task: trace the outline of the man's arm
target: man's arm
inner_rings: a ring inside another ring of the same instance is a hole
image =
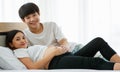
[[[66,38],[64,38],[62,39],[57,43],[59,43],[61,47],[66,48],[67,48],[69,52],[70,46],[69,48],[69,44]]]

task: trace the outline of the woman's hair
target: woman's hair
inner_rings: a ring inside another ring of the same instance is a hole
[[[39,15],[39,9],[37,5],[33,3],[27,3],[23,5],[22,5],[19,10],[19,15],[21,19],[24,19],[24,17],[30,14],[37,12]]]
[[[12,43],[12,41],[15,35],[19,32],[23,33],[24,34],[22,31],[18,30],[12,30],[7,33],[5,43],[6,47],[8,47],[13,50],[16,49],[12,47],[11,48],[10,43]]]

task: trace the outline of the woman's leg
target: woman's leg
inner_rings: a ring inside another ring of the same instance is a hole
[[[108,60],[114,62],[120,62],[120,58],[112,48],[111,48],[102,38],[98,37],[94,39],[90,42],[77,52],[73,55],[80,56],[93,57],[99,50],[100,52],[103,56],[104,57]]]
[[[49,64],[51,64],[49,67],[49,69],[90,69],[105,70],[113,70],[114,68],[114,63],[110,62],[107,62],[100,58],[85,57],[77,56],[66,56],[62,57],[59,61],[55,60],[57,61],[53,60],[55,61]],[[118,68],[119,70],[120,68],[120,67]],[[118,67],[117,65],[116,67]]]
[[[111,63],[112,62],[120,63],[120,56],[118,54],[114,54],[110,59]]]
[[[114,70],[120,70],[120,63],[115,63],[113,69]]]

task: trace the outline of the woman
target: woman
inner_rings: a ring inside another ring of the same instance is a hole
[[[29,69],[90,69],[107,70],[120,70],[120,63],[107,62],[100,58],[86,57],[79,56],[80,52],[81,51],[76,52],[74,55],[69,52],[68,53],[66,48],[51,46],[47,47],[47,46],[36,45],[28,47],[27,40],[25,37],[24,33],[21,31],[17,30],[13,30],[9,32],[8,33],[6,37],[6,46],[13,50],[15,55],[16,55],[21,62]],[[108,59],[112,59],[110,58],[112,57],[116,54],[111,48],[107,48],[103,50],[101,49],[100,48],[101,55],[102,53],[104,57]],[[99,40],[103,40],[100,38],[96,38],[95,41],[96,39]],[[106,50],[109,51],[109,56],[106,51]],[[97,50],[92,51],[95,52],[99,50]],[[94,43],[94,40],[93,41]]]

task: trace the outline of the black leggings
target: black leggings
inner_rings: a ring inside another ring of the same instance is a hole
[[[49,69],[91,69],[106,70],[113,70],[114,64],[115,63],[109,62],[107,62],[100,58],[95,58],[93,57],[99,50],[100,52],[106,59],[110,60],[111,57],[115,54],[117,53],[103,40],[104,39],[97,37],[99,38],[96,38],[94,39],[85,46],[80,50],[74,54],[68,53],[62,54],[64,55],[57,56],[53,58],[49,65]]]
[[[111,57],[115,54],[117,53],[106,43],[108,42],[105,42],[102,38],[98,37],[96,38],[91,41],[81,49],[73,55],[79,56],[90,57],[94,57],[97,52],[100,51],[100,52],[104,58],[107,58],[105,59],[110,60]]]

